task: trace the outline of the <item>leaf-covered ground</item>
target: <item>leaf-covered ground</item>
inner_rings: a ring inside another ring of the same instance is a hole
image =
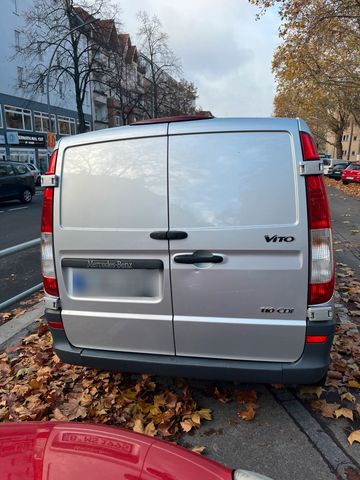
[[[28,311],[28,309],[37,304],[43,299],[44,294],[43,290],[35,293],[29,297],[22,301],[15,307],[3,312],[0,312],[0,326],[15,318],[20,316]]]
[[[347,185],[345,185],[340,181],[335,180],[328,177],[324,177],[326,186],[330,186],[333,187],[348,195],[358,198],[360,198],[360,183],[351,183]]]
[[[347,418],[349,423],[346,428],[349,443],[360,442],[360,335],[359,331],[360,321],[360,281],[354,277],[354,271],[343,263],[338,263],[336,277],[337,290],[336,303],[338,315],[343,318],[343,322],[337,324],[331,356],[331,360],[326,383],[324,387],[303,387],[298,390],[299,395],[311,409],[324,417],[336,420],[340,418]]]
[[[0,421],[25,421],[32,420],[83,421],[115,425],[127,428],[152,436],[156,435],[174,440],[181,434],[189,432],[198,427],[205,421],[209,421],[213,418],[210,409],[199,407],[194,399],[186,380],[178,378],[170,385],[164,385],[161,378],[157,380],[147,375],[140,376],[96,370],[62,363],[52,349],[52,339],[45,323],[40,323],[36,330],[16,346],[8,348],[0,354]],[[224,404],[234,399],[239,405],[238,417],[244,420],[251,420],[256,416],[257,400],[256,390],[243,390],[234,387],[232,393],[221,391],[216,387],[211,386],[208,393]],[[196,447],[195,451],[202,452],[202,447]]]

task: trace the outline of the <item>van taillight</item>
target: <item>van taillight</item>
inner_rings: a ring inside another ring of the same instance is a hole
[[[316,147],[314,141],[312,137],[309,133],[305,132],[300,132],[301,146],[302,146],[303,156],[304,161],[313,160],[319,160],[320,156],[318,155]]]
[[[47,168],[46,174],[55,174],[57,158],[57,155],[58,151],[56,150],[54,150],[50,158],[48,169]]]
[[[312,305],[324,303],[330,300],[333,294],[334,286],[334,268],[330,211],[325,187],[322,175],[307,175],[306,180],[307,203],[308,213],[308,219],[310,242],[310,266],[308,303]],[[319,160],[315,145],[310,135],[305,132],[300,132],[304,160]]]
[[[54,187],[45,187],[43,194],[43,202],[41,228],[41,243],[42,265],[42,274],[44,290],[48,294],[54,296],[58,296],[58,288],[55,270],[53,246],[53,207]],[[48,169],[46,173],[47,175],[55,173],[57,156],[57,150],[55,150],[51,156]]]

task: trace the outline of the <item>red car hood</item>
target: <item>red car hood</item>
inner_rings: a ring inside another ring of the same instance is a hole
[[[37,422],[0,424],[0,480],[14,479],[19,480],[162,480],[232,480],[232,471],[206,458],[177,446],[142,435],[112,427],[75,423]]]

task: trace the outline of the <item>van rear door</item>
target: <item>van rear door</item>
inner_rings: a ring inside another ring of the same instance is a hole
[[[217,119],[194,122],[169,124],[169,230],[187,231],[188,237],[180,242],[170,241],[171,273],[176,354],[184,356],[263,361],[293,362],[301,356],[304,347],[306,328],[308,276],[308,234],[305,185],[304,177],[300,177],[298,163],[302,158],[297,121],[282,119],[251,119],[245,120]]]
[[[167,149],[166,124],[143,127],[130,127],[65,139],[60,142],[59,159],[56,173],[59,177],[59,188],[55,188],[54,207],[54,247],[63,321],[67,337],[74,346],[106,350],[166,354],[174,354],[174,346],[169,271],[168,241],[154,241],[149,233],[159,230],[168,231],[167,186]]]

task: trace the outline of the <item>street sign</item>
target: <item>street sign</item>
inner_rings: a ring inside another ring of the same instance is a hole
[[[7,143],[10,144],[19,144],[19,141],[18,132],[8,132],[6,133]]]
[[[49,132],[48,134],[47,132],[47,145],[48,149],[54,149],[56,145],[56,134],[54,133]]]

